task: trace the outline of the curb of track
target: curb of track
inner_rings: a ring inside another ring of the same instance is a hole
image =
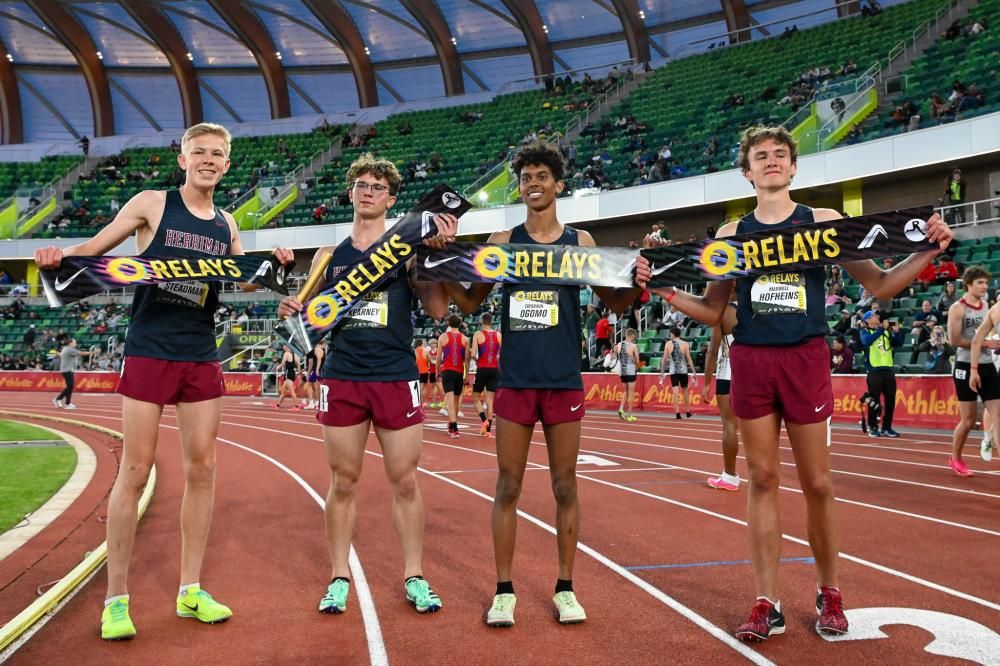
[[[20,637],[73,591],[105,562],[107,553],[107,540],[86,555],[84,559],[56,584],[17,615],[0,628],[0,653]],[[31,414],[32,418],[63,423],[94,430],[121,440],[124,435],[114,430],[82,421],[60,417]],[[156,485],[157,477],[156,468],[154,463],[139,502],[138,519],[142,518],[151,501]],[[22,413],[0,410],[0,416],[11,417],[25,417]]]

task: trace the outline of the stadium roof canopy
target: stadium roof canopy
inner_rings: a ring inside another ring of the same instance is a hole
[[[259,112],[267,118],[345,110],[415,99],[499,89],[507,81],[625,60],[659,60],[691,50],[691,44],[742,29],[739,40],[750,37],[761,16],[809,7],[811,11],[834,8],[831,0],[387,0],[0,0],[0,109],[3,113],[2,143],[21,143],[36,102],[21,104],[28,96],[58,115],[59,77],[66,81],[66,95],[77,89],[79,113],[89,112],[83,127],[98,137],[124,132],[116,105],[132,105],[156,127],[156,101],[129,83],[143,75],[157,81],[165,103],[179,105],[177,122],[187,126],[212,115],[205,106],[224,105],[228,92],[218,84],[229,75],[251,72],[260,83]],[[336,102],[327,101],[331,81],[336,81]],[[169,75],[176,81],[176,92],[163,85]],[[323,85],[317,75],[333,75]]]

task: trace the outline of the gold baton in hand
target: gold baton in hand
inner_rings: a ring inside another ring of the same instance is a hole
[[[327,251],[322,253],[313,261],[309,274],[298,292],[296,296],[300,303],[304,303],[314,295],[319,285],[332,258],[332,253]]]

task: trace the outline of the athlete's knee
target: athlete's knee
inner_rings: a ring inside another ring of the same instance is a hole
[[[334,474],[331,484],[331,493],[336,500],[341,501],[345,501],[354,498],[358,485],[358,476],[341,472],[338,472]]]
[[[495,503],[499,505],[506,506],[516,505],[521,493],[522,485],[521,479],[511,474],[506,474],[501,471],[498,476],[495,494]]]
[[[214,455],[194,456],[187,464],[185,468],[185,478],[187,483],[209,483],[215,480],[216,462]]]
[[[561,505],[569,504],[575,502],[577,498],[577,485],[575,476],[571,475],[562,475],[553,480],[552,485],[552,491],[557,503]]]
[[[974,428],[976,421],[976,414],[970,415],[961,415],[958,425],[958,429],[963,430],[966,432],[970,431]]]
[[[400,500],[405,501],[411,501],[417,496],[418,490],[417,479],[415,470],[395,478],[391,482],[392,490],[395,497]]]
[[[812,475],[808,478],[802,481],[801,486],[803,492],[806,497],[813,500],[819,500],[832,501],[834,498],[834,494],[832,478],[829,473],[820,473],[822,474]]]
[[[777,469],[761,467],[751,467],[749,471],[749,482],[753,490],[758,493],[765,492],[777,492],[780,482],[780,475]]]
[[[152,462],[133,462],[121,465],[116,483],[125,489],[134,493],[137,493],[143,489],[149,477],[152,467]]]

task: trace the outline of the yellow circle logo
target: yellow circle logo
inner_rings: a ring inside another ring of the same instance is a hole
[[[493,246],[487,246],[478,251],[473,259],[473,265],[475,269],[481,276],[492,279],[496,279],[506,274],[509,264],[509,259],[506,253],[500,248]]]
[[[306,311],[306,320],[313,326],[317,328],[324,328],[333,324],[336,320],[340,307],[337,301],[332,296],[326,295],[320,295],[312,300],[308,305]]]
[[[718,276],[726,275],[737,267],[737,257],[736,250],[726,241],[719,240],[711,243],[703,249],[700,259],[701,266],[707,273]],[[722,255],[723,262],[721,265],[717,265],[714,260],[716,254]]]
[[[129,283],[137,282],[147,278],[147,271],[144,264],[134,259],[127,257],[121,257],[111,260],[107,265],[106,270],[109,274],[120,282]]]

